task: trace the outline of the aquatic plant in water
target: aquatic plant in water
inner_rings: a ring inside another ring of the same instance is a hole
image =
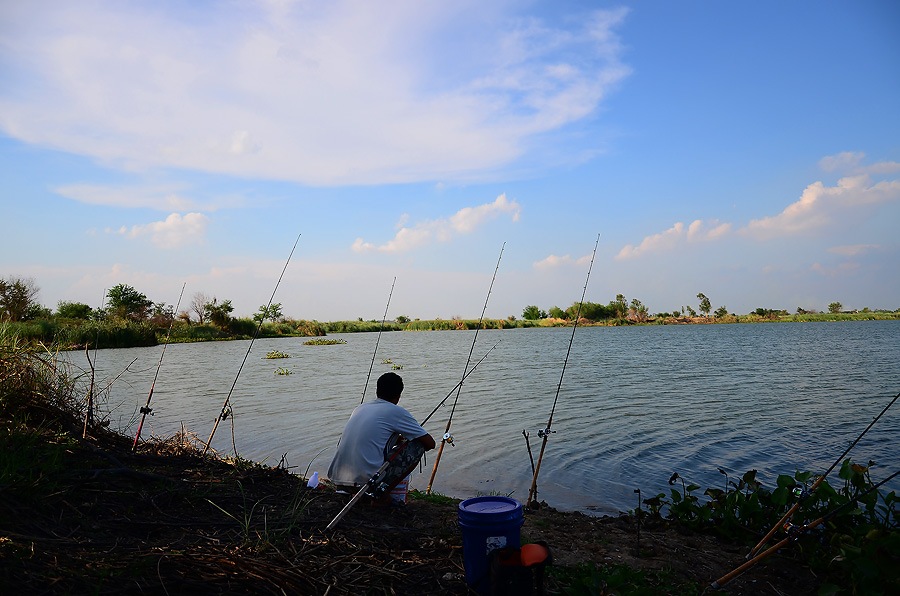
[[[312,339],[305,342],[304,341],[304,345],[331,345],[346,344],[347,342],[342,339]]]
[[[277,350],[273,350],[266,354],[266,359],[276,359],[289,358],[292,357],[288,354]]]

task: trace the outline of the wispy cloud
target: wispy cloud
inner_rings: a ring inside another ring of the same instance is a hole
[[[883,248],[879,245],[875,244],[859,244],[855,245],[851,245],[837,246],[829,248],[828,252],[848,257],[859,256]]]
[[[420,222],[411,227],[405,226],[410,216],[405,213],[401,218],[401,223],[397,232],[393,239],[381,245],[377,245],[357,238],[351,247],[357,252],[378,251],[388,253],[406,252],[432,241],[446,242],[457,236],[471,233],[488,221],[506,213],[514,222],[519,220],[521,208],[517,202],[507,199],[506,194],[501,194],[493,202],[471,207],[464,207],[451,216],[445,218]]]
[[[201,200],[189,196],[190,190],[186,185],[163,185],[151,184],[147,185],[113,186],[82,184],[73,184],[58,187],[54,189],[57,194],[79,202],[92,205],[127,208],[149,208],[161,211],[180,212],[192,210],[212,212],[222,208],[232,208],[242,206],[246,203],[244,199],[234,196],[217,198],[209,200]]]
[[[387,4],[340,0],[309,9],[301,2],[241,2],[215,5],[171,4],[163,12],[152,2],[121,3],[101,0],[89,3],[23,3],[5,10],[1,31],[9,64],[0,93],[0,131],[22,141],[95,158],[114,166],[131,169],[170,167],[324,185],[466,179],[509,166],[529,151],[541,151],[541,145],[527,142],[535,135],[546,135],[594,114],[604,97],[629,74],[616,33],[626,19],[627,9],[587,12],[576,27],[561,28],[536,16],[520,15],[517,3],[484,3],[471,0],[450,3],[392,2]]]
[[[135,225],[129,228],[124,226],[113,232],[130,238],[137,238],[148,237],[154,245],[166,249],[173,249],[187,245],[201,243],[204,239],[209,220],[205,214],[192,212],[182,216],[177,213],[172,213],[163,221],[152,222],[147,224]],[[113,233],[112,229],[107,231]]]
[[[686,227],[683,222],[677,222],[670,228],[662,232],[647,236],[637,246],[630,244],[623,247],[615,257],[620,260],[640,257],[644,255],[671,250],[684,243],[690,243],[717,240],[725,236],[730,232],[732,227],[730,223],[721,223],[715,220],[706,222],[702,220],[695,220]]]
[[[872,164],[864,164],[865,153],[861,152],[843,152],[838,154],[822,158],[819,162],[819,167],[825,172],[838,172],[844,174],[870,174],[874,175],[900,172],[900,162],[886,161],[879,162]]]
[[[858,263],[843,263],[833,266],[824,265],[817,262],[811,265],[810,269],[815,272],[827,277],[839,277],[857,271],[860,267]]]

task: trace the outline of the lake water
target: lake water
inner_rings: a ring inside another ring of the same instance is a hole
[[[462,386],[450,429],[456,444],[445,448],[432,490],[462,499],[482,494],[508,494],[526,501],[532,475],[523,429],[528,431],[535,459],[540,446],[537,430],[546,427],[558,386],[559,396],[539,479],[539,498],[560,509],[609,514],[635,508],[639,488],[644,498],[665,490],[673,472],[702,486],[725,486],[720,467],[733,478],[753,468],[771,489],[778,474],[807,470],[823,473],[900,391],[900,321],[794,323],[577,328],[560,388],[561,371],[572,334],[571,328],[479,330],[469,366],[495,347]],[[443,435],[476,331],[430,331],[330,335],[347,344],[305,347],[303,338],[259,339],[253,345],[230,399],[234,415],[220,424],[211,446],[221,453],[232,454],[234,444],[242,457],[276,465],[284,457],[295,473],[326,472],[346,419],[360,401],[375,353],[366,399],[374,399],[376,377],[395,366],[407,385],[401,402],[420,422],[448,395],[452,396],[424,426],[437,440]],[[141,437],[169,437],[183,426],[206,441],[250,345],[249,340],[168,345]],[[111,383],[107,407],[113,427],[134,435],[163,347],[96,351],[98,378]],[[894,405],[849,454],[857,461],[876,460],[872,478],[882,479],[900,467],[900,405]],[[436,452],[428,453],[422,473],[414,472],[411,487],[425,490]],[[291,359],[265,359],[272,349],[291,354]],[[83,352],[63,355],[84,367]],[[293,374],[274,374],[282,366]]]

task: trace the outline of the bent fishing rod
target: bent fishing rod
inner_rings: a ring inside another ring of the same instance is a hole
[[[548,441],[551,430],[555,409],[557,405],[561,388],[579,319],[581,310],[585,299],[586,291],[600,238],[600,234],[598,234],[594,249],[592,254],[582,295],[576,314],[574,323],[555,396],[546,427],[538,431],[538,434],[542,439],[541,447],[537,461],[534,467],[533,477],[529,492],[527,503],[529,507],[535,507],[538,505],[537,500],[537,483],[542,461]]]
[[[816,491],[828,475],[844,458],[872,427],[900,397],[899,392],[872,421],[862,432],[844,451],[821,476],[820,475],[809,489],[801,492],[798,499],[788,510],[782,517],[759,542],[753,548],[746,556],[747,559],[752,559],[774,535],[793,515],[797,510],[802,502]]]
[[[426,490],[426,494],[430,494],[436,473],[446,444],[454,445],[453,438],[449,431],[459,398],[463,382],[468,373],[468,369],[477,339],[478,333],[483,324],[483,320],[502,256],[505,245],[504,241],[501,250],[489,288],[481,315],[465,365],[462,378],[458,384],[456,390],[456,394],[441,442],[440,446],[436,455],[432,471]]]
[[[365,385],[362,394],[360,404],[364,402],[366,392],[374,364],[380,339],[384,326],[396,280],[396,277],[394,277],[381,324],[378,334],[369,370],[367,376]]]
[[[202,453],[204,455],[208,452],[214,435],[219,425],[220,421],[224,420],[231,414],[230,404],[230,400],[240,375],[252,348],[253,344],[258,336],[265,317],[261,317],[253,337],[244,356],[231,387],[228,392],[221,409],[220,413],[217,417],[212,430]],[[265,312],[268,312],[278,288],[298,243],[301,235],[298,235],[277,282],[270,298],[266,306]]]
[[[806,532],[826,522],[844,509],[856,504],[864,497],[870,494],[900,474],[899,470],[861,494],[826,513],[816,520],[800,526],[795,526],[791,524],[786,524],[787,536],[764,551],[760,552],[732,571],[713,582],[710,587],[714,589],[719,589],[755,565],[787,545],[796,541]]]
[[[147,415],[152,413],[152,409],[150,405],[156,381],[158,377],[167,346],[169,342],[170,336],[175,320],[175,314],[177,314],[186,284],[185,282],[182,288],[173,316],[169,326],[164,344],[158,363],[145,405],[140,409],[141,417],[131,451],[135,451],[139,441],[144,423]]]

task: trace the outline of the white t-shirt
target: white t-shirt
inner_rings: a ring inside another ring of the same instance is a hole
[[[335,484],[347,486],[363,486],[385,461],[385,447],[394,433],[400,433],[409,441],[423,436],[427,433],[405,408],[382,399],[376,398],[356,407],[346,424],[335,455],[329,468],[328,476]]]

